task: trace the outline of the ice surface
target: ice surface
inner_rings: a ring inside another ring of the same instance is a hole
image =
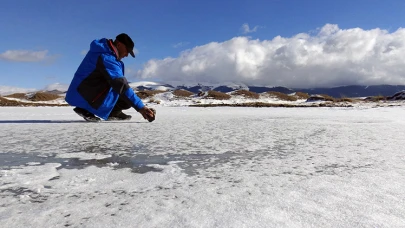
[[[68,107],[5,107],[0,109],[0,222],[3,227],[227,227],[405,227],[405,143],[403,139],[405,124],[404,107],[362,108],[224,108],[157,107],[158,116],[155,122],[149,123],[133,110],[126,113],[133,115],[132,121],[91,123],[85,122]]]

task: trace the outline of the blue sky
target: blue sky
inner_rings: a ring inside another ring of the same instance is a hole
[[[357,56],[349,56],[350,63],[336,62],[321,63],[307,50],[298,56],[294,51],[309,47],[315,50],[317,46],[331,43],[338,39],[340,44],[346,44],[352,48],[344,52],[344,56],[354,52],[358,42],[379,41],[369,50],[369,46],[362,48],[368,50],[363,56],[369,56],[381,47],[394,42],[396,50],[403,50],[402,31],[405,21],[405,1],[395,0],[337,0],[333,1],[317,0],[269,0],[265,1],[247,0],[211,0],[201,1],[179,0],[121,1],[88,1],[3,0],[0,12],[1,41],[0,46],[0,86],[42,89],[48,85],[56,83],[69,84],[91,41],[98,38],[113,38],[122,31],[129,34],[135,42],[138,57],[124,59],[129,80],[202,82],[206,79],[210,82],[232,81],[234,73],[236,81],[270,85],[299,86],[302,81],[323,81],[323,84],[309,84],[304,86],[328,85],[332,86],[347,83],[403,83],[402,68],[396,72],[395,80],[381,77],[393,60],[399,61],[403,55],[398,51],[383,59],[371,61],[369,57],[358,60]],[[350,66],[350,72],[339,69],[332,79],[305,78],[313,71],[319,72],[315,65],[329,72],[328,66]],[[321,38],[320,31],[327,25],[334,25],[333,30],[326,38]],[[296,38],[301,32],[310,36],[301,39],[308,43],[305,47],[297,46]],[[234,54],[239,56],[239,60],[223,59]],[[281,42],[273,41],[276,36],[287,39]],[[384,60],[389,65],[377,65],[377,71],[375,64]],[[280,60],[279,52],[283,50],[284,60]],[[305,63],[295,61],[302,58],[307,59]],[[274,64],[276,59],[280,61],[270,69],[269,65]],[[328,54],[326,58],[336,58]],[[217,59],[214,65],[211,59]],[[229,75],[222,77],[225,71]],[[361,31],[352,29],[360,27]],[[380,32],[373,31],[380,28]],[[389,62],[386,58],[392,58]]]

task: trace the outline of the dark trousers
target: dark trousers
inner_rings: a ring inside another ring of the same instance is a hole
[[[120,96],[111,113],[118,113],[122,111],[123,110],[124,110],[128,109],[132,107],[131,103],[127,99],[122,96]]]

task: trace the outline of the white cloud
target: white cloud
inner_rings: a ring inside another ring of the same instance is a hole
[[[8,86],[0,86],[0,96],[3,96],[15,93],[26,93],[36,91],[36,89],[30,88],[23,88]]]
[[[173,44],[172,47],[174,48],[178,48],[183,47],[189,44],[189,42],[178,42],[180,43]]]
[[[88,52],[88,50],[82,50],[80,54],[82,55],[86,55]]]
[[[258,31],[256,30],[262,27],[260,26],[254,26],[251,30],[250,28],[248,24],[249,23],[245,23],[241,26],[241,30],[243,34],[252,33]]]
[[[47,53],[48,55],[48,50],[38,51],[18,50],[8,50],[3,53],[0,54],[0,59],[7,60],[7,61],[24,62],[39,62],[44,60],[48,58]]]
[[[63,92],[67,91],[69,86],[68,84],[57,83],[53,83],[53,84],[48,85],[42,90],[48,91],[57,90]]]
[[[221,43],[213,42],[184,51],[176,58],[152,59],[145,64],[143,69],[136,72],[136,78],[145,79],[157,79],[165,81],[172,81],[220,83],[225,81],[240,82],[248,84],[283,86],[299,88],[322,86],[336,86],[354,84],[364,85],[385,84],[405,84],[405,29],[401,28],[391,33],[385,30],[378,29],[364,30],[360,28],[341,29],[336,25],[327,24],[318,30],[316,34],[310,35],[306,33],[301,33],[291,37],[275,37],[271,40],[250,39],[246,37],[236,37]]]

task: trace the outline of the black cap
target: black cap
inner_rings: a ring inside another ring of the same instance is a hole
[[[124,33],[119,34],[116,38],[116,40],[117,40],[125,45],[129,54],[133,57],[135,58],[134,51],[133,53],[134,43],[130,37],[126,34]]]

